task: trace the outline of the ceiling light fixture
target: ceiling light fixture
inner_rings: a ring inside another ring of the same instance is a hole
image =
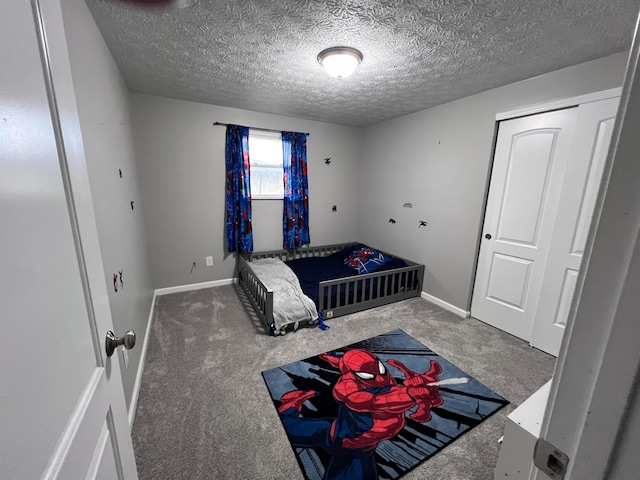
[[[364,57],[361,52],[351,47],[332,47],[324,50],[318,54],[317,60],[325,69],[330,76],[338,78],[346,78],[352,74]]]

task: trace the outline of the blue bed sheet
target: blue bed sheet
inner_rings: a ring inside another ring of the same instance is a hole
[[[294,272],[298,278],[302,289],[305,294],[313,300],[317,308],[319,304],[319,283],[323,281],[331,280],[353,276],[358,274],[355,270],[344,264],[345,258],[353,251],[366,246],[362,244],[355,244],[331,255],[323,257],[310,257],[297,259],[285,262]],[[406,262],[401,259],[389,256],[391,260],[380,267],[377,272],[395,269],[407,266]],[[334,297],[331,301],[326,303],[330,307],[335,306],[335,298],[339,292],[334,291],[332,295]],[[340,294],[345,295],[344,286]],[[354,291],[350,291],[348,295],[353,295]],[[374,289],[376,286],[376,280],[374,280]]]

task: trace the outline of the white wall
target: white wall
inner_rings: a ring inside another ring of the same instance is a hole
[[[361,147],[361,130],[356,128],[146,95],[132,94],[132,109],[136,147],[145,212],[145,222],[149,243],[153,286],[159,288],[231,278],[234,273],[235,257],[227,252],[225,246],[225,127],[213,126],[214,121],[257,127],[308,132],[307,149],[309,181],[310,225],[311,245],[321,245],[356,240],[358,163]],[[282,201],[253,200],[254,250],[282,249]],[[213,267],[205,267],[205,256],[213,256]],[[330,166],[323,163],[326,157],[333,158]],[[338,212],[331,212],[335,203]],[[194,261],[197,267],[191,271]]]
[[[138,335],[139,345],[129,352],[129,366],[125,368],[121,352],[119,355],[126,399],[129,407],[140,362],[142,340],[145,335],[152,295],[147,256],[147,251],[132,134],[128,103],[129,99],[128,90],[84,2],[73,0],[62,0],[62,7],[73,79],[97,226],[112,316],[116,335],[121,336],[126,330],[133,329]],[[124,287],[114,291],[112,275],[123,270]],[[134,201],[134,211],[130,207],[130,201]],[[124,175],[120,179],[119,168]]]
[[[617,87],[622,83],[627,54],[623,53],[570,67],[538,77],[502,87],[366,128],[360,165],[361,176],[358,185],[358,240],[425,264],[424,291],[464,310],[469,310],[475,270],[475,265],[491,163],[496,114],[525,106]],[[418,227],[418,220],[428,221],[428,227]],[[403,208],[404,202],[412,202],[413,209]],[[396,224],[389,223],[389,218],[395,218]]]

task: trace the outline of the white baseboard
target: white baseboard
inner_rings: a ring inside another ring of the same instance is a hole
[[[467,318],[471,315],[470,311],[466,311],[443,300],[439,298],[422,291],[421,293],[421,297],[428,301],[437,305],[463,318]]]
[[[141,382],[150,335],[154,312],[157,290],[153,294],[148,320],[147,326],[141,348],[141,354],[133,389],[132,396],[129,408],[128,417],[130,428],[132,428],[135,417],[141,384]]]
[[[155,290],[155,295],[159,296],[168,294],[188,291],[233,284],[238,281],[234,278],[233,278],[204,282],[194,284],[182,285],[173,287],[161,288]]]

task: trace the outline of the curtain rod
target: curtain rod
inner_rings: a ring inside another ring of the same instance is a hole
[[[256,130],[263,131],[280,133],[283,131],[279,130],[256,127],[247,127],[252,130]],[[214,122],[213,125],[216,126],[223,126],[225,127],[229,125],[229,124],[217,122]],[[305,133],[308,137],[310,134],[309,132],[305,132]]]

